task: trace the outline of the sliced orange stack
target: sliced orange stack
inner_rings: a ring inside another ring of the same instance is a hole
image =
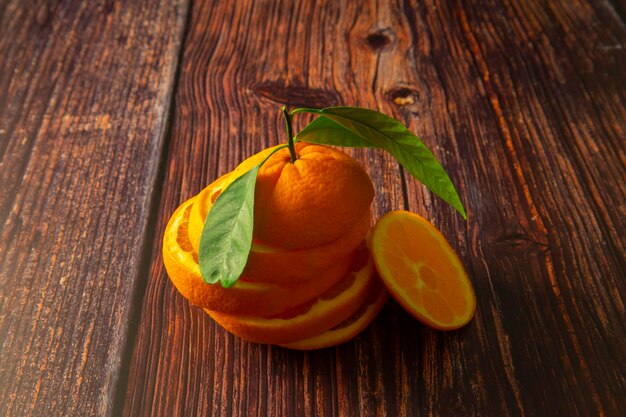
[[[202,308],[221,326],[244,339],[260,343],[278,344],[289,348],[309,350],[336,345],[353,337],[365,328],[382,308],[387,296],[374,268],[373,260],[365,244],[365,239],[371,228],[370,206],[374,192],[370,179],[357,162],[342,152],[327,147],[298,143],[295,148],[299,158],[293,164],[287,149],[279,150],[270,157],[259,171],[256,184],[253,241],[247,264],[241,277],[229,289],[217,284],[206,284],[201,277],[198,262],[199,243],[206,218],[218,196],[232,181],[268,157],[276,148],[269,148],[244,161],[232,172],[220,178],[178,208],[169,221],[164,237],[163,253],[166,270],[177,289],[194,304]]]

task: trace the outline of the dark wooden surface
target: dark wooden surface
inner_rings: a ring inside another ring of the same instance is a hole
[[[138,282],[144,282],[137,290],[142,292],[146,281],[140,274],[140,263],[149,226],[148,222],[163,145],[187,8],[186,1],[151,2],[145,5],[110,2],[0,1],[0,416],[88,416],[112,414],[131,315],[137,311],[134,293]]]
[[[605,1],[295,2],[195,0],[188,11],[186,2],[150,2],[148,7],[112,2],[100,5],[65,2],[26,7],[19,2],[3,2],[0,9],[0,185],[0,415],[253,416],[460,416],[626,416],[626,254],[623,235],[626,230],[626,30],[622,4]],[[179,295],[166,277],[160,253],[160,235],[174,207],[249,155],[285,140],[278,109],[283,105],[319,107],[338,104],[371,107],[395,116],[423,138],[449,171],[469,212],[467,223],[400,170],[391,158],[373,149],[349,151],[368,168],[376,186],[375,214],[402,207],[426,215],[447,236],[466,264],[478,295],[476,318],[462,330],[443,334],[422,326],[391,301],[364,334],[340,347],[306,353],[247,343],[226,333]]]

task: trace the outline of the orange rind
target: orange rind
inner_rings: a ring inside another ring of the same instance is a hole
[[[282,149],[271,156],[260,169],[257,178],[255,196],[254,235],[256,240],[269,246],[291,250],[312,248],[329,244],[348,233],[368,211],[374,196],[373,185],[367,173],[358,162],[347,154],[329,147],[299,142],[295,146],[295,151],[298,157],[292,164],[288,148]]]
[[[348,233],[331,244],[314,248],[288,251],[270,247],[253,242],[246,266],[242,274],[248,278],[255,281],[282,284],[293,284],[314,279],[323,271],[335,265],[344,263],[364,239],[371,228],[371,217],[368,211]]]

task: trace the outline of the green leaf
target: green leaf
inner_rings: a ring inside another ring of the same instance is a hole
[[[395,157],[401,165],[430,190],[452,206],[466,219],[466,212],[455,188],[447,173],[432,153],[421,140],[401,123],[391,117],[370,109],[351,107],[330,107],[315,112],[322,116],[316,119],[300,133],[297,135],[298,139],[314,143],[339,146],[357,146],[361,147],[363,143],[385,150]],[[324,117],[331,120],[334,124],[318,120]],[[349,133],[340,133],[339,125]],[[315,133],[317,127],[320,133],[319,138]],[[304,131],[306,140],[300,135]]]
[[[349,130],[332,120],[324,116],[319,116],[310,123],[296,135],[295,140],[303,142],[308,142],[326,145],[333,145],[337,146],[339,141],[342,144],[338,146],[366,148],[376,147],[376,145]]]
[[[200,241],[199,254],[199,263],[201,275],[206,283],[213,284],[220,282],[223,287],[227,288],[233,285],[240,276],[247,262],[252,240],[254,213],[254,197],[256,180],[260,165],[257,165],[234,181],[219,195],[209,213],[205,222]]]

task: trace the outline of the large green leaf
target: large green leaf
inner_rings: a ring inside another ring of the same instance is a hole
[[[374,143],[354,133],[331,119],[324,116],[318,116],[294,137],[297,141],[328,145],[336,145],[340,142],[340,146],[349,147],[357,147],[361,148],[376,147]]]
[[[454,207],[466,219],[466,213],[464,207],[452,182],[445,170],[432,153],[421,140],[401,123],[391,117],[370,109],[351,107],[333,107],[315,111],[320,115],[336,123],[333,125],[325,121],[316,122],[320,117],[311,123],[318,123],[306,131],[308,126],[302,131],[306,133],[306,140],[310,142],[341,146],[363,146],[354,138],[358,135],[369,147],[374,146],[385,150],[395,157],[402,166],[430,190]],[[337,133],[340,129],[336,125],[341,126],[351,134],[328,134],[331,130]],[[324,134],[320,135],[321,139],[317,139],[315,133],[315,126],[319,127]]]
[[[252,240],[254,213],[254,196],[256,180],[260,166],[257,165],[230,184],[218,197],[208,215],[201,235],[199,251],[199,263],[201,275],[206,283],[213,284],[220,282],[222,286],[227,288],[233,285],[240,276],[247,262]]]

